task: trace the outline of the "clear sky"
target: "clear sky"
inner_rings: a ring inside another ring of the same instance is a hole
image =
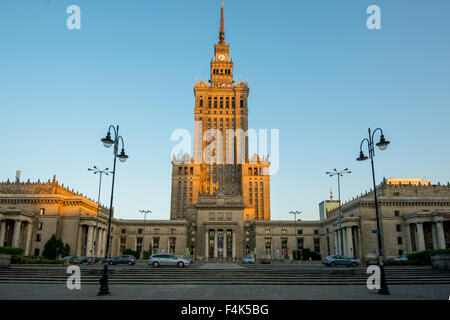
[[[235,76],[249,84],[249,128],[280,130],[280,169],[271,179],[271,219],[292,219],[289,210],[300,210],[302,220],[318,219],[318,202],[329,198],[330,187],[337,194],[337,179],[324,175],[327,170],[349,168],[354,172],[342,180],[342,199],[348,200],[372,186],[369,162],[357,162],[360,142],[367,134],[367,128],[381,127],[391,144],[386,151],[376,152],[375,167],[377,183],[384,177],[424,178],[443,183],[450,181],[449,159],[450,115],[450,1],[444,0],[372,0],[258,1],[226,0],[224,4],[226,37],[235,66]],[[154,219],[169,219],[170,199],[172,131],[181,127],[193,131],[194,113],[193,86],[196,78],[205,79],[209,76],[209,63],[218,37],[220,2],[213,0],[177,1],[126,0],[1,0],[0,5],[0,180],[13,179],[17,169],[22,170],[22,180],[47,180],[55,174],[59,182],[97,199],[98,177],[86,171],[89,166],[112,167],[112,149],[105,149],[100,142],[110,124],[119,124],[129,158],[126,163],[118,163],[115,193],[116,218],[140,218],[139,209],[150,209]],[[381,30],[370,30],[366,27],[367,7],[376,3],[381,9]],[[66,8],[73,3],[81,8],[81,30],[68,30]],[[109,204],[110,182],[105,180],[101,202]]]

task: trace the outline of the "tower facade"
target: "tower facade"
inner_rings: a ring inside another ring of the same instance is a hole
[[[248,104],[249,88],[246,82],[233,79],[234,67],[233,61],[230,55],[230,46],[225,42],[224,11],[222,4],[220,19],[219,41],[214,46],[214,54],[210,62],[210,75],[207,81],[196,81],[194,88],[195,105],[194,110],[194,116],[195,124],[193,157],[187,154],[181,157],[174,157],[172,163],[171,219],[184,219],[194,222],[195,218],[191,216],[192,208],[199,205],[199,197],[206,196],[210,198],[226,196],[235,199],[240,199],[243,204],[242,217],[243,221],[260,220],[270,220],[270,195],[269,162],[268,157],[249,156],[248,151]]]

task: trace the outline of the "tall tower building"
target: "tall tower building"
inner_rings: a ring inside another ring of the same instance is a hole
[[[224,10],[222,2],[220,18],[219,41],[214,46],[214,55],[211,59],[209,81],[196,81],[194,88],[195,105],[194,112],[195,125],[193,158],[187,154],[181,157],[174,157],[172,167],[171,219],[182,219],[193,220],[189,215],[189,208],[198,204],[199,198],[203,196],[216,197],[227,196],[240,197],[244,205],[243,220],[247,221],[255,219],[262,220],[270,220],[270,198],[269,161],[267,156],[261,157],[254,155],[249,157],[248,150],[248,104],[249,88],[246,82],[234,80],[234,65],[230,53],[230,47],[225,41]]]

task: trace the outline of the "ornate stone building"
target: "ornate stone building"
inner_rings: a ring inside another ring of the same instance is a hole
[[[41,256],[46,243],[54,233],[57,238],[70,245],[72,256],[104,256],[106,246],[109,209],[99,206],[92,200],[58,183],[55,176],[52,181],[44,182],[6,182],[0,183],[0,246],[9,246],[23,248],[25,256]],[[111,228],[111,256],[117,256],[125,249],[140,250],[144,245],[146,250],[153,249],[159,252],[170,252],[181,255],[186,254],[186,221],[160,221],[156,220],[146,221],[144,233],[144,220],[125,220],[113,218]],[[97,208],[98,210],[98,225],[97,222]],[[93,245],[96,240],[98,245]]]
[[[201,258],[241,258],[244,251],[249,245],[242,233],[242,221],[270,220],[270,191],[269,162],[268,157],[248,156],[248,103],[249,89],[246,82],[233,80],[233,61],[230,55],[230,47],[225,41],[223,5],[222,4],[220,20],[219,42],[214,45],[214,55],[210,63],[210,77],[208,81],[197,81],[194,87],[195,106],[194,111],[195,128],[194,137],[194,158],[186,154],[182,157],[173,159],[172,168],[171,220],[186,219],[188,223],[188,245]]]
[[[188,252],[198,261],[217,260],[237,260],[250,253],[257,257],[268,256],[275,260],[289,257],[293,250],[309,249],[324,256],[340,252],[340,230],[343,230],[343,254],[365,260],[373,260],[377,249],[376,224],[373,191],[367,192],[342,205],[342,220],[335,202],[323,203],[321,211],[324,218],[316,221],[270,221],[270,182],[268,157],[248,156],[248,101],[249,89],[246,82],[233,80],[233,63],[225,37],[222,6],[221,11],[219,41],[214,47],[214,56],[210,64],[210,80],[196,83],[194,88],[195,104],[194,112],[195,116],[194,157],[187,155],[173,159],[170,220],[124,220],[113,217],[111,229],[111,256],[117,256],[125,249],[165,252],[183,256]],[[44,245],[53,234],[71,247],[71,256],[104,256],[107,234],[108,209],[97,205],[94,201],[58,183],[54,176],[53,181],[32,183],[8,182],[0,183],[0,246],[23,247],[26,256],[41,256]],[[436,185],[419,180],[389,179],[378,186],[383,241],[386,256],[396,256],[431,248],[450,248],[450,186]],[[97,224],[97,210],[99,233],[95,232]],[[94,242],[98,244],[94,253]]]
[[[381,221],[381,231],[383,245],[385,249],[385,256],[395,257],[409,253],[429,249],[444,249],[450,247],[450,185],[433,185],[428,181],[422,183],[416,179],[403,179],[403,185],[400,179],[389,179],[383,181],[377,188],[377,194],[379,202],[379,213]],[[371,260],[375,258],[375,253],[378,248],[377,242],[375,206],[373,190],[371,190],[342,205],[342,217],[340,221],[338,208],[327,213],[327,218],[322,224],[322,239],[321,243],[324,247],[323,256],[332,253],[341,253],[340,235],[341,225],[343,232],[343,254],[365,260]]]

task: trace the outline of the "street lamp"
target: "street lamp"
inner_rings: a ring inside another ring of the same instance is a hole
[[[345,174],[349,174],[352,172],[346,168],[345,169],[341,171],[337,171],[335,168],[332,172],[327,172],[325,173],[331,177],[332,177],[336,175],[338,178],[338,187],[339,215],[340,235],[340,245],[341,243],[340,250],[341,254],[344,255],[343,242],[343,237],[342,218],[342,210],[341,206],[340,189],[340,177],[341,177]]]
[[[379,130],[381,134],[380,141],[376,143],[377,147],[381,150],[385,150],[388,146],[390,142],[385,139],[382,129],[378,128],[371,133],[371,129],[369,127],[368,132],[370,137],[362,139],[360,146],[360,156],[355,160],[359,161],[363,161],[369,158],[363,154],[362,147],[364,142],[367,142],[368,146],[369,156],[371,162],[372,174],[374,190],[374,197],[376,213],[377,228],[378,248],[379,246],[378,255],[378,262],[380,267],[381,279],[381,285],[378,294],[390,295],[388,288],[386,280],[384,268],[382,260],[383,255],[384,255],[380,231],[380,224],[378,204],[376,189],[373,156],[374,158],[374,134]]]
[[[112,175],[112,186],[111,193],[110,210],[108,223],[107,242],[105,253],[105,260],[101,278],[100,281],[100,290],[98,295],[106,295],[110,293],[108,283],[108,266],[107,259],[109,258],[110,236],[111,223],[112,217],[113,199],[114,187],[116,168],[116,161],[118,157],[121,162],[126,162],[128,155],[125,154],[124,147],[124,143],[123,139],[119,134],[119,124],[116,128],[110,124],[106,137],[101,139],[105,147],[109,148],[114,145],[113,153],[114,155],[114,161]],[[119,140],[123,141],[122,142],[122,147],[121,152],[122,153],[118,154],[119,144]],[[111,139],[111,128],[114,133],[114,140]]]
[[[103,170],[98,169],[95,165],[93,168],[88,168],[88,171],[91,171],[95,174],[99,173],[99,187],[98,200],[97,204],[98,204],[97,210],[96,221],[96,229],[95,234],[93,238],[93,244],[94,262],[97,248],[98,238],[98,219],[100,204],[101,184],[102,180],[102,176],[103,174],[107,175],[112,172],[107,168]]]
[[[141,251],[141,255],[143,258],[143,254],[145,246],[144,247],[145,239],[145,232],[146,218],[146,214],[148,213],[152,213],[152,211],[148,210],[139,210],[139,212],[144,214],[144,223],[143,234],[143,238]]]
[[[296,215],[301,213],[301,211],[290,211],[289,213],[294,215],[294,221],[297,221],[296,216]]]

